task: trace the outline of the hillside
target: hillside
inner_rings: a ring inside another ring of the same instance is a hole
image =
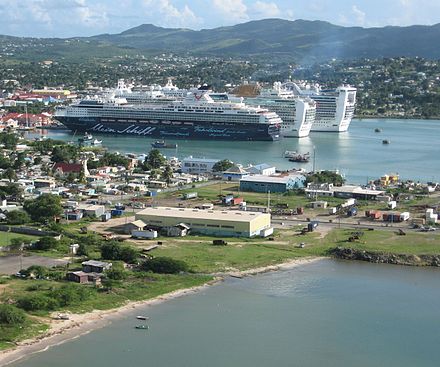
[[[173,29],[163,28],[152,25],[143,25],[128,30],[119,34],[95,36],[91,39],[107,42],[122,47],[132,47],[136,49],[148,49],[172,51],[189,51],[195,53],[222,55],[246,56],[260,54],[276,54],[293,56],[300,62],[304,60],[322,60],[334,58],[344,59],[348,58],[371,57],[418,56],[433,59],[440,59],[440,49],[436,46],[440,40],[440,24],[432,26],[389,27],[377,28],[344,27],[331,24],[327,22],[298,20],[292,21],[277,19],[266,19],[225,27],[195,31],[181,28]]]
[[[201,55],[270,58],[272,62],[279,60],[293,59],[298,63],[328,60],[334,58],[343,59],[392,57],[401,56],[413,57],[417,56],[432,59],[440,59],[440,48],[436,47],[440,39],[440,24],[429,26],[391,27],[376,28],[344,27],[320,21],[265,19],[231,26],[197,31],[183,28],[163,28],[148,24],[141,25],[118,34],[103,34],[91,37],[65,39],[43,39],[0,36],[0,54],[21,59],[62,58],[107,57],[127,54],[161,52],[191,53]]]

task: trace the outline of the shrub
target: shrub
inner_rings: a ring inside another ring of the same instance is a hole
[[[58,302],[60,306],[65,307],[85,300],[89,298],[91,294],[90,290],[88,288],[71,284],[72,285],[66,285],[54,290],[50,292],[50,296]]]
[[[59,305],[56,299],[47,296],[43,294],[34,294],[21,298],[17,300],[17,306],[27,311],[51,310],[56,309]]]
[[[5,324],[12,325],[23,324],[26,320],[26,316],[24,312],[18,308],[12,305],[4,304],[0,304],[0,324]]]
[[[110,260],[119,260],[123,261],[127,263],[136,263],[137,259],[139,255],[138,251],[134,248],[127,245],[122,245],[116,241],[111,241],[104,243],[101,247],[101,255],[103,259]]]
[[[146,261],[141,264],[141,270],[146,271],[151,271],[155,273],[168,274],[175,274],[189,270],[188,269],[188,265],[184,261],[178,260],[173,259],[168,257],[158,257]]]
[[[8,224],[15,225],[19,225],[24,224],[30,222],[30,218],[28,214],[25,212],[17,210],[9,211],[6,215],[6,220]]]
[[[41,238],[36,242],[33,247],[37,250],[48,250],[57,248],[58,244],[58,242],[55,238],[48,236],[46,236]]]

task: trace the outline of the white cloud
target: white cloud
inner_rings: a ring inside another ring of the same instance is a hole
[[[249,19],[247,12],[247,7],[242,0],[213,0],[213,4],[215,8],[222,16],[230,21],[243,21]]]
[[[184,5],[183,9],[179,10],[170,0],[144,0],[144,5],[149,13],[156,14],[162,18],[157,20],[156,24],[163,20],[165,26],[193,26],[197,25],[201,23],[201,19],[197,17],[188,5]]]
[[[352,8],[352,12],[354,16],[356,21],[356,25],[360,26],[364,26],[366,22],[366,13],[361,10],[355,5],[353,5]]]
[[[270,2],[256,1],[254,5],[253,4],[253,9],[257,14],[259,16],[265,18],[271,18],[276,17],[280,15],[280,9],[279,9],[277,4],[273,2]]]

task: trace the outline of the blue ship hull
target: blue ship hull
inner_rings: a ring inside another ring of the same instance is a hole
[[[166,122],[162,121],[149,122],[133,120],[120,120],[108,121],[107,119],[57,116],[56,119],[69,129],[78,132],[101,133],[119,135],[123,135],[144,136],[154,138],[187,139],[210,140],[264,141],[271,141],[278,140],[280,136],[280,125],[259,124],[219,123],[188,122],[170,121]]]

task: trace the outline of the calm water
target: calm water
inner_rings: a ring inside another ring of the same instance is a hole
[[[316,367],[419,366],[438,366],[440,287],[438,269],[426,269],[326,260],[285,271],[267,274],[241,280],[232,279],[201,292],[145,309],[151,318],[149,331],[134,330],[134,315],[116,321],[107,327],[34,356],[14,367],[71,367],[84,366],[103,367],[136,366],[175,367],[238,366],[242,367],[287,366]]]
[[[163,150],[164,154],[181,158],[191,155],[201,157],[222,159],[228,158],[238,163],[247,164],[267,163],[275,165],[280,169],[302,167],[312,170],[312,163],[301,165],[288,162],[283,156],[284,150],[296,150],[303,153],[316,151],[316,169],[339,169],[351,182],[366,183],[368,179],[377,178],[384,174],[398,172],[402,178],[426,181],[440,180],[440,121],[408,120],[354,120],[348,132],[339,134],[333,133],[311,133],[310,137],[299,139],[284,139],[278,142],[234,142],[212,141],[174,141],[179,144],[177,150]],[[103,140],[103,145],[112,150],[140,154],[148,152],[153,139],[134,137],[95,135]],[[51,137],[67,140],[72,140],[72,134],[59,131],[49,131]],[[382,145],[383,138],[391,141],[390,145]],[[382,133],[375,133],[374,128],[382,128]]]

